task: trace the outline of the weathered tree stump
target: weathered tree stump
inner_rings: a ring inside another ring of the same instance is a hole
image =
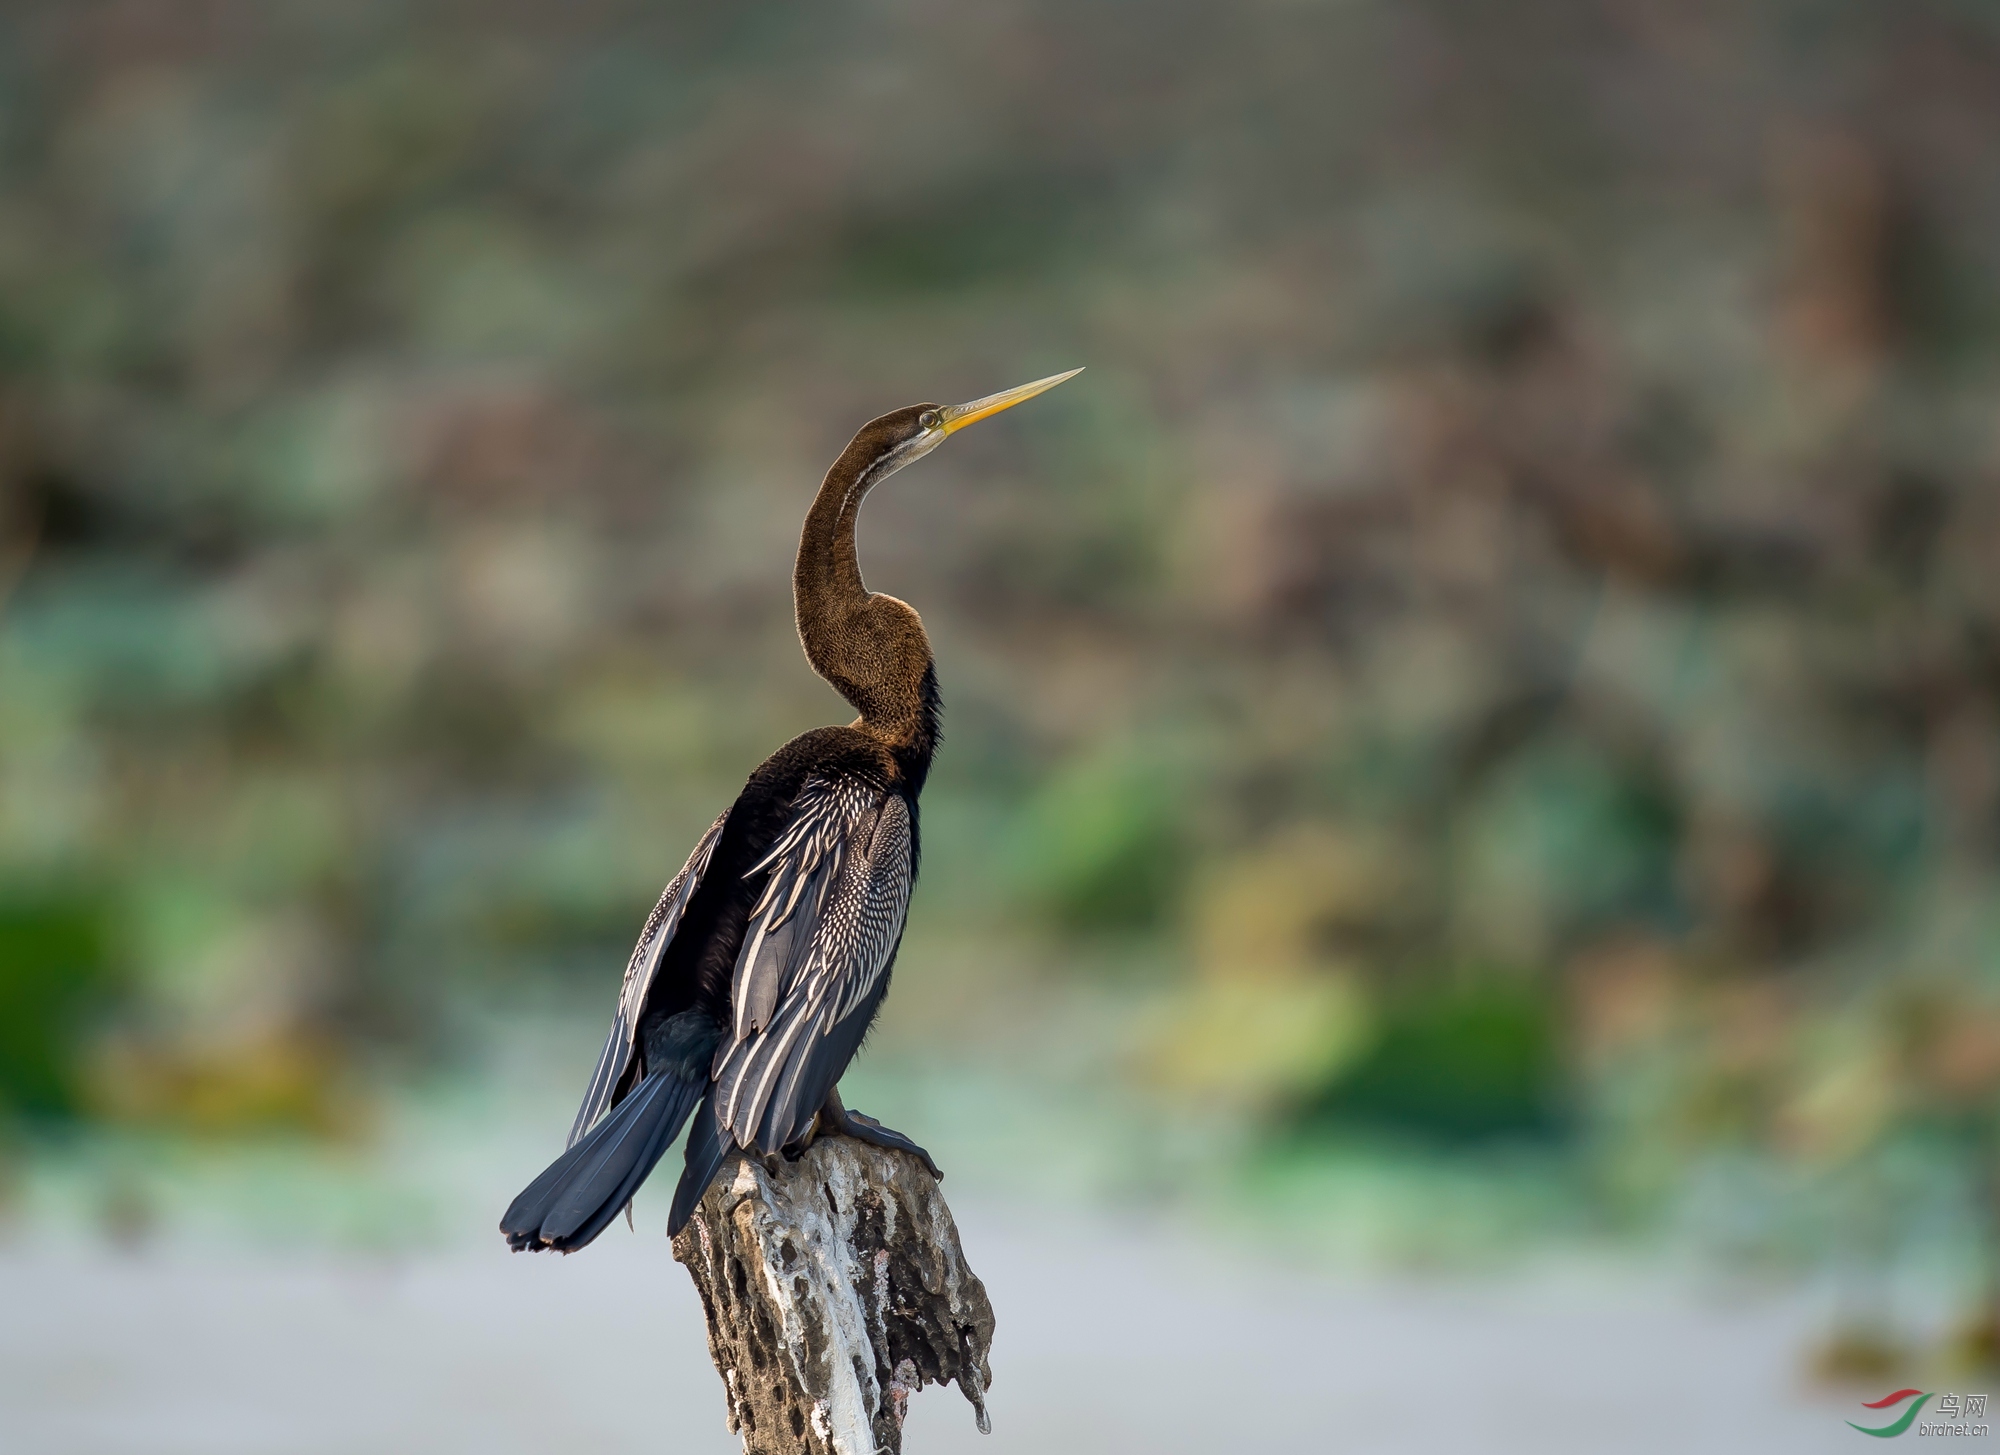
[[[745,1455],[898,1455],[909,1396],[927,1384],[958,1383],[984,1432],[994,1317],[983,1286],[964,1261],[956,1227],[935,1180],[915,1156],[838,1136],[821,1138],[797,1162],[778,1162],[775,1171],[740,1155],[720,1174],[672,1245],[675,1258],[689,1269],[704,1303],[711,1354],[725,1386],[729,1427],[742,1438]]]

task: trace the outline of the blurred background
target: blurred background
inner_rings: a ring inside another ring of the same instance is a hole
[[[584,1260],[507,1260],[491,1225],[562,1141],[637,926],[700,832],[768,750],[847,711],[804,665],[791,625],[790,554],[818,476],[860,422],[906,402],[953,402],[1082,363],[1081,378],[945,449],[871,498],[861,532],[867,579],[925,613],[947,701],[946,742],[925,800],[925,870],[886,1016],[847,1096],[933,1149],[1000,1312],[993,1450],[1291,1448],[1666,1448],[1822,1448],[1886,1388],[1985,1388],[2000,1295],[2000,19],[1979,3],[1265,0],[1247,4],[165,4],[15,2],[0,17],[0,1252],[16,1317],[0,1397],[33,1449],[95,1451],[482,1448],[731,1449],[657,1188]],[[917,1403],[927,1449],[970,1445],[970,1416],[939,1392]]]

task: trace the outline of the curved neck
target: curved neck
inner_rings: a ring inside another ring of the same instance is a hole
[[[856,525],[863,498],[883,472],[881,456],[857,439],[829,470],[805,520],[794,572],[795,608],[801,644],[814,671],[836,689],[860,714],[859,726],[895,749],[927,748],[935,733],[935,687],[930,685],[931,653],[917,613],[895,598],[869,592],[862,581],[856,546]]]
[[[806,517],[795,564],[794,581],[795,607],[800,635],[808,660],[823,678],[835,660],[842,619],[869,597],[859,570],[856,533],[860,504],[873,482],[867,478],[870,461],[850,459],[857,452],[850,446],[828,471]]]

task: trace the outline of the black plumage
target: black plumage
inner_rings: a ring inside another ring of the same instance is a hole
[[[852,724],[812,730],[784,745],[753,772],[735,803],[711,827],[651,913],[627,967],[613,1024],[563,1153],[509,1206],[500,1227],[512,1248],[572,1251],[587,1245],[623,1209],[691,1115],[695,1116],[668,1227],[677,1232],[733,1148],[755,1156],[795,1155],[818,1134],[843,1133],[931,1158],[908,1139],[843,1106],[836,1087],[885,996],[919,863],[919,800],[938,741],[939,695],[929,644],[915,610],[862,585],[855,548],[855,520],[868,490],[964,426],[1053,386],[1063,375],[951,409],[919,404],[879,418],[861,430],[826,475],[807,517],[793,574],[798,627],[808,660],[861,714]]]

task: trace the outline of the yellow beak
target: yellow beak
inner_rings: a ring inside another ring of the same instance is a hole
[[[1083,371],[1078,368],[940,411],[942,420],[941,428],[946,435],[1019,404],[1048,390]]]

